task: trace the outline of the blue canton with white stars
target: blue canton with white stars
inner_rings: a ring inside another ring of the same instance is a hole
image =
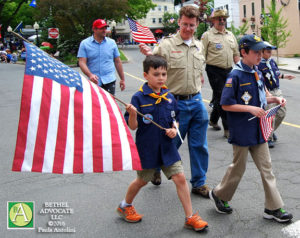
[[[128,18],[129,25],[131,30],[137,32],[138,31],[135,21],[134,21],[130,18]]]
[[[38,76],[51,79],[55,81],[60,84],[70,87],[75,87],[79,91],[83,92],[81,77],[79,73],[56,59],[51,57],[45,52],[34,45],[24,42],[26,49],[26,66],[25,73],[28,75]]]

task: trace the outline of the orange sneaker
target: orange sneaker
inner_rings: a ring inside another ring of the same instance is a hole
[[[187,219],[186,217],[186,219],[184,227],[190,229],[195,229],[193,230],[197,231],[203,230],[208,227],[208,223],[206,221],[202,220],[202,218],[197,214],[199,213],[195,213],[192,217]]]
[[[135,223],[141,221],[143,216],[143,215],[137,213],[133,205],[122,208],[119,204],[119,207],[117,209],[118,214],[126,221],[131,223]]]

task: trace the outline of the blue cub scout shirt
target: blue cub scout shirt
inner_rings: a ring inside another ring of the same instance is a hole
[[[262,72],[265,84],[268,90],[270,91],[274,89],[279,88],[279,81],[280,71],[276,63],[273,59],[270,59],[270,65],[272,69],[275,80],[272,75],[272,74],[265,61],[266,60],[262,60],[258,66],[258,69]]]
[[[176,147],[171,138],[165,135],[165,131],[152,124],[151,122],[138,115],[137,116],[138,126],[136,134],[136,143],[143,169],[157,168],[163,166],[161,165],[169,166],[180,160],[180,156]],[[154,92],[152,90],[146,82],[142,88],[143,92],[140,91],[134,94],[131,100],[131,104],[136,107],[137,110],[166,129],[172,128],[173,122],[178,116],[177,102],[172,94],[168,93],[166,97],[170,100],[168,101],[162,99],[160,103],[156,104],[154,103],[158,100],[148,95]],[[166,93],[169,89],[161,89],[160,95]],[[128,124],[129,115],[127,111],[124,116]]]
[[[240,70],[234,68],[228,76],[222,93],[220,105],[236,105],[234,104],[248,105],[260,107],[260,102],[259,98],[258,85],[255,78],[254,73],[251,73],[252,69],[248,66],[242,63],[241,64],[243,68]],[[233,112],[227,111],[227,117],[229,128],[230,136],[228,141],[233,144],[241,146],[251,146],[263,143],[265,142],[262,136],[258,118],[248,121],[249,117],[250,118],[254,116],[250,113],[246,112]],[[260,78],[262,77],[261,73],[258,71]]]

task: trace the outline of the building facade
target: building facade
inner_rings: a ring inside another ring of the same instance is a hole
[[[296,54],[300,55],[300,46],[299,42],[300,36],[300,0],[239,0],[240,24],[244,21],[248,20],[250,26],[247,33],[249,34],[254,33],[261,36],[261,26],[262,28],[261,19],[262,9],[264,9],[267,14],[269,11],[267,7],[271,5],[271,1],[276,1],[277,9],[278,11],[282,6],[282,17],[288,21],[288,26],[285,31],[291,31],[291,35],[288,39],[286,47],[279,49],[279,55],[282,56],[292,57]]]
[[[139,23],[150,28],[154,33],[155,31],[156,30],[163,30],[163,26],[162,22],[164,13],[169,12],[167,13],[171,13],[171,14],[175,12],[174,7],[174,1],[172,0],[152,0],[153,3],[156,4],[156,7],[155,7],[149,11],[146,17],[146,18],[140,20]]]
[[[145,18],[137,20],[137,22],[144,26],[148,26],[155,36],[161,37],[163,33],[163,29],[164,27],[162,23],[163,19],[163,16],[165,12],[171,13],[175,13],[174,6],[174,0],[152,0],[152,2],[157,5],[156,6],[148,12]],[[131,42],[132,40],[131,34],[128,22],[127,20],[123,20],[121,23],[117,23],[116,26],[116,40],[121,39],[126,41],[124,42]]]

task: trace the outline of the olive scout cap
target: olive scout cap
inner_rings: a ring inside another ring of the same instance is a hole
[[[261,50],[267,47],[267,45],[262,40],[259,36],[251,34],[252,35],[246,35],[241,38],[239,42],[239,48],[241,49],[246,48],[250,48],[248,49],[252,50],[256,51]]]
[[[227,12],[228,11],[223,9],[219,9],[214,11],[213,11],[212,15],[209,17],[212,19],[220,17],[228,18],[229,16]]]

